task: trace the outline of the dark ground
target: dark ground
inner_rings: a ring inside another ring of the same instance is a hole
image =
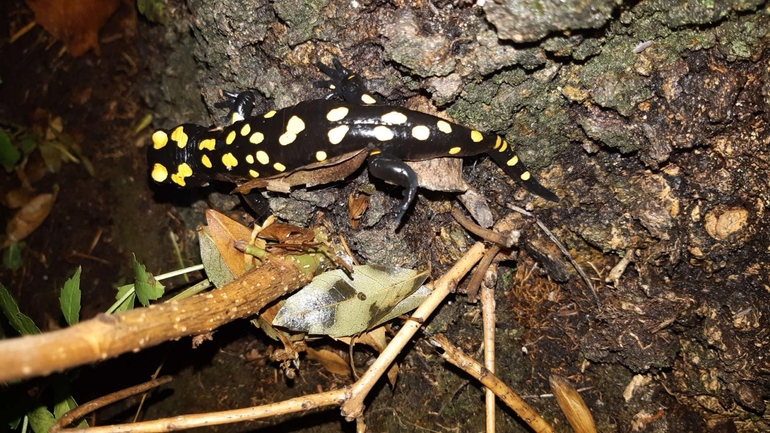
[[[69,56],[38,26],[17,41],[0,45],[0,124],[33,125],[41,110],[63,118],[64,132],[77,139],[96,170],[93,177],[79,164],[66,164],[34,185],[40,193],[60,188],[53,212],[28,239],[21,271],[2,271],[1,281],[43,330],[61,326],[57,291],[78,265],[83,267],[83,318],[90,318],[113,303],[115,287],[130,277],[131,252],[155,274],[178,268],[168,233],[177,234],[187,264],[198,263],[194,230],[208,204],[242,215],[237,199],[216,195],[178,194],[149,187],[144,150],[151,130],[133,131],[144,114],[155,115],[154,128],[184,122],[221,123],[222,112],[211,109],[220,89],[256,88],[262,95],[257,109],[286,106],[323,93],[309,87],[319,76],[311,63],[335,55],[370,79],[372,89],[391,103],[430,110],[438,103],[458,122],[507,134],[536,174],[563,199],[556,205],[525,193],[485,158],[470,159],[463,174],[489,201],[496,218],[509,213],[506,204],[528,205],[558,236],[593,280],[603,309],[562,259],[549,260],[540,253],[547,243],[529,221],[520,221],[527,242],[517,261],[502,267],[497,291],[498,373],[517,393],[532,396],[549,392],[547,377],[554,372],[570,379],[582,392],[601,432],[770,431],[767,405],[770,394],[770,229],[768,225],[770,146],[770,52],[767,48],[768,15],[761,5],[714,9],[708,20],[689,10],[682,23],[674,5],[641,2],[615,13],[608,23],[567,36],[553,34],[543,43],[527,40],[519,46],[488,39],[495,28],[483,23],[481,10],[465,2],[415,2],[400,9],[391,3],[264,3],[247,7],[194,1],[169,4],[165,27],[139,18],[136,37],[124,36],[125,4],[101,31],[101,55]],[[342,386],[352,379],[330,375],[312,361],[303,362],[299,378],[289,382],[267,358],[272,344],[243,320],[216,332],[214,340],[193,351],[189,338],[78,370],[72,392],[79,403],[146,380],[159,366],[176,380],[148,401],[143,419],[246,407]],[[353,181],[272,200],[273,213],[290,222],[308,225],[326,222],[339,230],[362,261],[412,266],[430,261],[434,276],[447,269],[473,240],[448,215],[450,195],[423,192],[402,230],[394,234],[389,210],[398,194],[382,184],[361,230],[350,229],[345,206],[333,206],[369,180],[362,170]],[[424,340],[418,340],[402,355],[400,380],[393,391],[382,385],[368,403],[367,422],[372,431],[483,431],[483,393],[477,384],[444,363]],[[478,355],[481,332],[479,308],[458,295],[430,324],[429,330],[446,332],[465,352]],[[297,417],[214,428],[218,431],[246,431],[272,425],[283,431],[354,431],[334,410]],[[0,5],[0,34],[8,35],[33,19],[21,2]],[[560,431],[570,431],[552,398],[527,400]],[[97,423],[126,422],[134,415],[132,407],[120,405],[97,414]],[[498,431],[527,431],[509,410],[498,412]],[[635,251],[634,260],[614,281],[608,274],[623,256]],[[0,173],[0,193],[15,187],[16,176]],[[650,38],[656,43],[642,53],[630,53],[636,42]],[[3,224],[12,212],[1,206]]]

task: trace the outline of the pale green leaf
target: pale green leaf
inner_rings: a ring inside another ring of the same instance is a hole
[[[81,306],[81,291],[79,287],[80,281],[81,267],[78,267],[72,277],[65,282],[61,290],[60,301],[61,309],[66,322],[71,326],[78,323]]]
[[[17,148],[13,145],[9,136],[4,130],[0,129],[0,164],[4,167],[7,172],[11,172],[16,164],[18,163],[21,157],[21,154]]]
[[[235,279],[233,275],[215,244],[207,227],[202,227],[198,231],[201,259],[208,279],[218,288],[223,286],[229,283]]]
[[[284,304],[273,321],[273,325],[287,328],[294,331],[341,337],[358,334],[416,307],[426,295],[422,291],[418,298],[406,301],[421,285],[427,277],[427,273],[403,268],[390,268],[381,266],[365,265],[353,267],[352,279],[341,270],[327,272],[314,278],[311,283],[289,298]]]
[[[27,413],[30,426],[35,433],[48,433],[49,429],[55,424],[55,419],[52,413],[48,409],[43,406],[40,406]]]
[[[0,307],[13,328],[22,335],[31,335],[40,333],[39,329],[29,317],[20,312],[18,305],[10,294],[2,284],[0,284]]]
[[[8,270],[15,271],[21,268],[23,262],[21,253],[24,247],[24,242],[12,242],[7,248],[3,250],[2,258],[3,268]]]
[[[140,302],[144,306],[148,306],[151,300],[159,299],[164,293],[164,289],[163,285],[156,281],[152,274],[147,272],[144,265],[141,264],[137,261],[135,256],[133,256],[133,263],[135,282],[135,289],[136,295]]]
[[[134,290],[134,284],[127,285],[121,286],[117,289],[116,301],[122,301],[119,305],[113,307],[111,313],[117,313],[127,311],[134,308],[134,303],[136,298],[136,294]]]

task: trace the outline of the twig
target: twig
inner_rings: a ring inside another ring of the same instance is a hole
[[[12,380],[44,375],[81,365],[101,361],[131,351],[136,351],[185,336],[205,333],[236,319],[255,314],[273,300],[310,282],[312,278],[313,268],[302,269],[289,261],[274,258],[251,272],[219,289],[179,301],[174,301],[112,315],[101,314],[94,318],[60,330],[34,335],[0,341],[0,383]]]
[[[146,392],[152,389],[170,382],[172,379],[169,375],[156,379],[100,397],[82,405],[68,412],[63,416],[50,428],[49,433],[55,433],[80,418],[98,409],[131,396]]]
[[[539,226],[559,249],[562,253],[569,261],[589,288],[595,300],[598,309],[601,313],[602,309],[600,301],[594,287],[590,280],[579,265],[571,256],[569,252],[566,248],[543,222],[533,214],[517,206],[508,204],[508,207],[513,210],[522,214],[533,218],[538,226]]]
[[[459,349],[452,345],[444,335],[437,335],[431,338],[431,343],[443,349],[442,357],[446,360],[464,371],[478,380],[489,389],[493,391],[500,399],[520,416],[522,420],[528,424],[536,433],[549,433],[553,432],[552,427],[541,417],[525,402],[509,388],[498,378],[477,362],[466,355]]]
[[[469,302],[473,302],[475,303],[478,298],[479,290],[483,281],[486,277],[487,271],[498,253],[500,252],[500,247],[494,244],[485,254],[476,269],[472,275],[467,287],[466,294],[468,298]]]
[[[516,243],[517,239],[511,236],[511,233],[499,233],[482,227],[478,225],[465,216],[463,212],[457,207],[453,207],[451,213],[452,216],[467,230],[483,239],[508,249]]]
[[[497,280],[497,264],[492,264],[485,270],[485,277],[481,285],[481,296],[480,296],[482,311],[483,337],[484,353],[484,364],[486,369],[492,373],[495,373],[495,329],[496,319],[495,312],[496,308],[494,296],[494,290]],[[493,391],[488,388],[485,391],[486,423],[486,433],[495,433],[495,419],[496,399]],[[485,256],[485,259],[489,253],[489,250]]]

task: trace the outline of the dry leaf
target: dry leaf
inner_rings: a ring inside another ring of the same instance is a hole
[[[357,229],[359,225],[359,221],[367,209],[370,203],[370,195],[356,191],[348,197],[349,217],[349,222],[354,229]]]
[[[12,243],[17,242],[25,238],[41,225],[52,209],[56,196],[55,192],[54,193],[41,194],[33,198],[19,210],[7,224],[6,231],[8,237],[1,249]]]
[[[590,411],[581,396],[567,380],[557,375],[551,375],[549,378],[549,384],[554,394],[561,409],[575,433],[596,433],[596,427]]]
[[[280,223],[273,223],[260,231],[258,235],[259,238],[278,242],[282,244],[297,245],[303,245],[315,243],[315,234],[312,229],[302,228],[296,226]]]
[[[368,155],[368,149],[363,149],[330,159],[320,163],[310,164],[280,177],[254,179],[239,185],[233,192],[245,194],[254,189],[266,188],[271,191],[286,193],[290,192],[291,187],[299,185],[305,185],[309,187],[326,184],[344,179],[355,171],[361,166]],[[229,180],[225,178],[219,180]]]
[[[56,38],[62,42],[73,57],[78,57],[92,49],[99,55],[98,33],[100,29],[119,6],[121,0],[26,0],[26,2],[35,15],[35,21]]]
[[[317,350],[317,351],[307,346],[307,357],[311,360],[317,361],[323,365],[325,369],[334,374],[344,376],[348,376],[351,371],[349,366],[345,359],[336,353],[326,349]]]
[[[236,279],[246,271],[244,264],[244,254],[234,248],[235,241],[249,241],[251,234],[251,230],[237,222],[218,212],[213,210],[206,210],[206,217],[210,235],[228,268]]]

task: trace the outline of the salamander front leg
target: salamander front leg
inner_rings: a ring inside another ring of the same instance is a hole
[[[369,170],[372,175],[378,178],[405,188],[403,194],[403,198],[398,206],[399,212],[395,220],[397,225],[400,224],[402,218],[414,200],[416,196],[418,181],[416,173],[400,159],[390,154],[384,153],[369,154],[368,162]]]
[[[333,58],[333,68],[320,62],[316,63],[319,70],[329,77],[329,80],[315,82],[314,86],[318,88],[327,88],[332,91],[324,97],[330,99],[336,97],[340,98],[347,102],[355,104],[368,105],[377,103],[377,101],[367,89],[361,76],[355,73],[342,65],[338,59]]]
[[[230,111],[227,116],[226,120],[231,124],[244,119],[252,114],[255,103],[256,97],[254,93],[250,91],[246,91],[238,93],[227,91],[223,91],[223,95],[225,96],[226,100],[214,104],[215,107],[220,108],[228,108]]]

